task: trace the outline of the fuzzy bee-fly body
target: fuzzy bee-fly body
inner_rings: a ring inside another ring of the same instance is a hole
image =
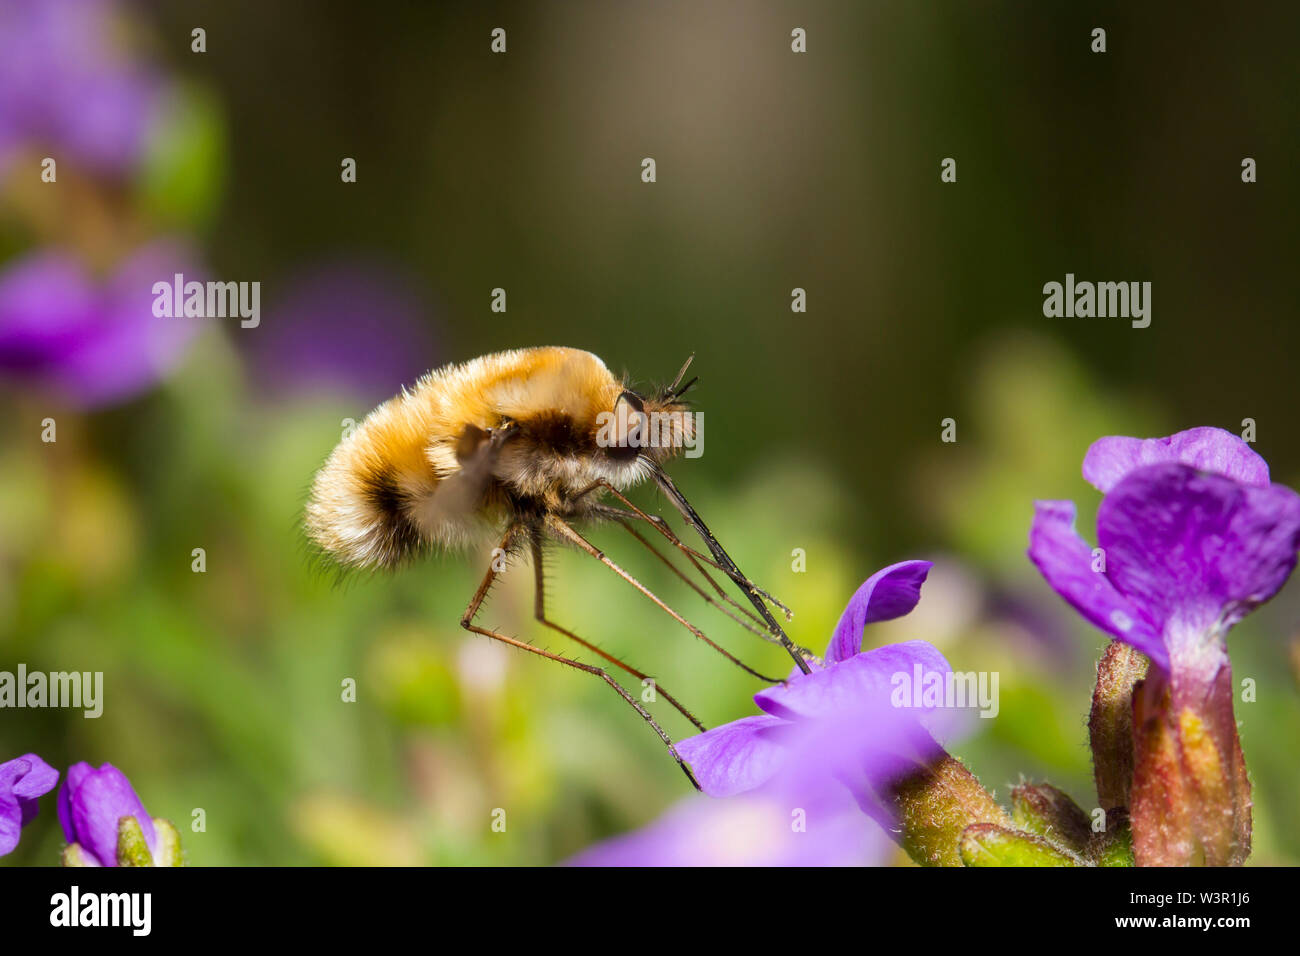
[[[599,506],[603,496],[587,490],[602,479],[621,491],[648,476],[650,465],[666,461],[692,439],[693,420],[673,389],[643,397],[628,389],[595,354],[573,348],[541,347],[496,353],[428,373],[411,389],[380,405],[337,447],[315,479],[305,521],[311,538],[331,557],[348,567],[389,568],[406,562],[435,547],[453,547],[475,539],[486,529],[500,533],[513,518],[533,527],[547,513],[583,519]],[[636,447],[619,440],[618,424],[654,414],[683,424],[658,444]]]
[[[491,533],[499,537],[501,553],[529,552],[536,572],[535,617],[543,624],[640,680],[648,675],[546,618],[541,558],[543,547],[555,542],[571,545],[600,561],[707,644],[750,673],[770,681],[727,652],[588,541],[573,525],[603,519],[622,523],[645,547],[656,550],[632,525],[650,526],[682,554],[714,590],[710,593],[669,562],[670,568],[699,594],[752,631],[785,647],[802,671],[808,672],[807,653],[791,643],[767,605],[783,606],[741,572],[661,466],[694,442],[697,421],[682,397],[695,381],[683,383],[689,360],[669,385],[644,395],[633,390],[592,353],[565,347],[536,347],[496,353],[436,370],[376,409],[337,446],[315,478],[305,516],[306,533],[323,553],[345,568],[386,569],[403,565],[433,550],[454,548]],[[694,784],[693,776],[658,723],[603,667],[567,657],[474,623],[499,569],[494,561],[459,621],[469,630],[597,676],[614,688],[656,732]],[[711,558],[686,546],[660,517],[648,515],[624,496],[623,491],[649,477],[709,547]],[[727,595],[703,565],[725,573],[759,613],[757,617]],[[657,693],[701,730],[704,726],[659,684]]]

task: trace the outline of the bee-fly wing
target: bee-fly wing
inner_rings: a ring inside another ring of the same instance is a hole
[[[482,504],[484,495],[492,479],[493,470],[502,444],[509,435],[508,429],[488,431],[471,424],[467,426],[457,440],[455,451],[460,468],[440,481],[430,503],[435,515],[459,518],[474,511]]]

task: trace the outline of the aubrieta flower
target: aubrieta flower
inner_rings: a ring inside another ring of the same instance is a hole
[[[155,73],[127,59],[112,43],[124,6],[103,0],[8,0],[0,6],[0,171],[9,153],[28,144],[104,173],[123,175],[140,161],[160,108],[162,83]]]
[[[753,698],[764,714],[740,719],[677,743],[678,751],[691,765],[704,792],[712,796],[728,796],[756,788],[778,772],[790,757],[792,749],[788,742],[793,726],[812,721],[836,719],[840,714],[860,708],[899,710],[907,724],[919,722],[930,729],[937,711],[930,709],[907,710],[889,707],[893,674],[906,674],[910,680],[917,666],[924,673],[943,673],[950,670],[944,657],[927,642],[912,641],[862,653],[863,628],[871,623],[898,618],[910,612],[919,600],[921,587],[932,565],[926,561],[907,561],[887,567],[871,576],[854,594],[835,628],[823,662],[812,662],[812,672],[806,676],[793,671],[788,682],[761,691]]]
[[[60,774],[36,755],[30,753],[0,764],[0,856],[10,853],[18,846],[22,828],[34,819],[38,810],[38,798],[53,789]]]
[[[84,761],[70,766],[58,795],[58,814],[69,846],[64,855],[65,864],[81,866],[156,865],[179,865],[179,837],[171,823],[150,817],[127,777],[113,765],[106,763],[95,769]]]
[[[943,755],[937,740],[952,731],[952,714],[941,701],[919,702],[909,689],[916,678],[942,681],[950,669],[942,654],[925,642],[913,641],[862,652],[864,625],[903,616],[915,607],[931,563],[910,560],[881,570],[859,588],[841,617],[822,661],[807,676],[795,671],[785,683],[754,695],[763,714],[743,718],[677,743],[677,750],[690,764],[705,794],[719,799],[691,798],[647,829],[589,849],[572,861],[580,865],[835,865],[878,861],[888,846],[880,826],[893,827],[882,791],[905,770]]]
[[[1216,428],[1196,428],[1161,439],[1106,437],[1094,443],[1085,456],[1082,475],[1105,495],[1097,513],[1097,552],[1075,533],[1072,501],[1038,502],[1028,553],[1053,588],[1093,624],[1148,656],[1152,666],[1133,699],[1134,770],[1131,809],[1135,855],[1139,864],[1200,863],[1219,865],[1244,861],[1250,842],[1249,788],[1232,710],[1234,692],[1225,636],[1238,621],[1278,591],[1295,567],[1300,540],[1300,496],[1288,488],[1270,483],[1267,463],[1238,437]]]
[[[761,787],[726,798],[689,796],[646,827],[589,848],[569,861],[574,866],[809,866],[876,865],[884,862],[893,844],[875,821],[875,795],[868,795],[871,817],[865,812],[852,791],[816,766],[817,754],[826,754],[838,762],[857,745],[870,766],[871,751],[866,741],[869,734],[888,732],[889,728],[862,724],[850,729],[846,720],[843,730],[855,730],[857,737],[815,740],[809,724],[796,729],[787,741],[793,758]]]
[[[188,256],[182,246],[161,240],[139,249],[104,280],[95,280],[76,257],[57,251],[39,251],[9,264],[0,278],[0,376],[51,390],[79,407],[93,407],[124,401],[151,387],[171,370],[187,350],[200,327],[198,320],[156,317],[153,313],[153,283],[170,279],[175,272],[187,272]]]

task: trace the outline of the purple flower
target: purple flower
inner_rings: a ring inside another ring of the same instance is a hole
[[[795,865],[867,863],[881,858],[888,843],[881,828],[894,825],[878,793],[906,770],[941,755],[938,739],[950,735],[955,725],[953,709],[920,694],[913,681],[931,686],[951,671],[944,657],[927,642],[913,641],[862,652],[863,626],[905,615],[915,606],[931,563],[910,560],[878,571],[853,596],[832,636],[825,658],[808,676],[794,672],[785,684],[759,692],[754,700],[765,713],[740,719],[678,743],[677,750],[690,764],[705,794],[722,800],[690,799],[647,829],[594,847],[574,859],[580,865],[707,865],[712,864]]]
[[[1300,496],[1284,486],[1270,484],[1267,463],[1239,438],[1216,428],[1196,428],[1162,439],[1102,438],[1090,447],[1083,464],[1083,476],[1106,495],[1097,516],[1098,559],[1074,530],[1075,506],[1069,501],[1038,501],[1028,554],[1052,587],[1094,625],[1143,652],[1162,671],[1193,663],[1203,645],[1220,643],[1229,629],[1254,608],[1274,595],[1294,569],[1300,538]]]
[[[724,799],[695,796],[682,801],[649,826],[591,847],[570,860],[570,865],[606,867],[638,866],[798,866],[875,865],[884,862],[893,845],[883,829],[861,812],[850,791],[842,786],[805,789],[798,795],[768,790],[754,791]]]
[[[906,674],[910,680],[917,666],[925,673],[945,673],[950,669],[941,654],[926,642],[912,641],[861,653],[862,632],[866,624],[902,617],[914,608],[932,563],[924,561],[906,561],[886,568],[871,576],[852,597],[834,631],[823,663],[814,663],[812,674],[802,675],[795,671],[786,683],[759,692],[754,699],[764,714],[743,718],[678,743],[678,752],[690,763],[704,792],[713,796],[727,796],[754,789],[779,772],[795,750],[792,738],[806,744],[803,733],[792,736],[792,729],[806,722],[838,721],[847,713],[857,718],[863,708],[886,715],[899,709],[891,704],[891,686],[895,675]],[[919,723],[935,733],[947,730],[935,721],[947,714],[934,708],[903,711],[903,724]],[[823,745],[835,742],[822,734],[813,734]],[[891,724],[900,722],[897,715],[887,718]]]
[[[9,0],[0,7],[0,167],[9,152],[26,142],[110,174],[123,174],[140,160],[160,105],[160,81],[154,73],[128,61],[108,40],[122,34],[114,21],[120,16],[120,5],[99,0]]]
[[[1197,428],[1162,439],[1102,438],[1087,451],[1082,474],[1105,495],[1098,511],[1096,553],[1075,533],[1072,501],[1039,501],[1030,537],[1029,555],[1054,589],[1093,624],[1148,656],[1153,667],[1133,692],[1133,770],[1130,802],[1135,856],[1139,865],[1240,864],[1250,852],[1250,790],[1233,713],[1234,690],[1225,637],[1234,624],[1277,592],[1295,567],[1300,541],[1300,496],[1286,487],[1270,484],[1267,464],[1239,438],[1216,428]]]
[[[40,251],[12,263],[0,277],[0,376],[49,388],[81,407],[92,407],[126,400],[152,386],[178,362],[200,327],[198,319],[160,318],[153,315],[153,283],[160,281],[170,282],[175,272],[185,272],[189,258],[183,247],[160,240],[137,251],[104,281],[96,281],[75,258],[57,251]]]
[[[68,844],[79,844],[84,852],[87,865],[116,866],[120,820],[125,817],[134,817],[140,826],[151,854],[158,857],[159,845],[154,823],[125,775],[111,764],[106,763],[96,770],[84,761],[69,768],[58,794],[58,813]]]
[[[424,318],[425,308],[407,280],[396,271],[366,263],[343,261],[319,266],[291,281],[283,297],[270,312],[265,329],[256,339],[255,367],[268,392],[290,394],[315,391],[342,392],[371,403],[390,396],[437,364],[433,338]]]
[[[60,774],[36,755],[30,753],[0,764],[0,857],[14,851],[18,844],[22,828],[34,819],[38,811],[37,799],[54,788]]]

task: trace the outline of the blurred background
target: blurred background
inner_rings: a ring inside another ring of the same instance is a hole
[[[1085,717],[1101,637],[1057,599],[1023,555],[1035,498],[1075,498],[1089,540],[1098,496],[1079,476],[1083,452],[1101,434],[1155,435],[1252,419],[1276,481],[1300,486],[1296,399],[1295,53],[1300,7],[1165,12],[1122,4],[706,2],[398,5],[233,1],[220,5],[4,0],[0,27],[0,669],[104,671],[104,716],[55,709],[0,712],[0,760],[34,750],[55,766],[110,761],[127,772],[151,813],[177,821],[191,864],[547,864],[652,819],[687,791],[680,773],[636,716],[599,682],[464,634],[457,623],[488,555],[448,556],[394,575],[338,581],[309,562],[297,523],[311,477],[348,425],[430,367],[510,347],[556,343],[590,349],[638,382],[665,381],[693,351],[706,430],[704,457],[674,465],[675,478],[745,570],[796,609],[792,637],[819,652],[855,586],[883,564],[922,556],[938,563],[914,615],[868,631],[868,645],[918,637],[937,643],[957,670],[999,670],[1002,712],[955,749],[1000,797],[1022,779],[1047,779],[1093,806]],[[555,555],[552,617],[651,672],[710,726],[754,712],[756,684],[581,554]],[[1300,586],[1295,582],[1230,637],[1236,675],[1258,681],[1258,702],[1236,706],[1255,789],[1255,864],[1300,863],[1295,742],[1300,726]],[[617,527],[592,538],[721,642],[759,668],[782,670],[782,656],[702,604]],[[153,318],[151,284],[174,275],[261,283],[261,321]],[[1044,318],[1042,286],[1065,277],[1152,282],[1152,322]],[[483,621],[558,649],[532,622],[532,578],[525,565],[497,587]],[[5,865],[54,863],[63,841],[49,800]],[[691,728],[660,702],[655,712],[676,737]],[[1258,161],[1258,183],[1241,182],[1243,157]],[[957,160],[957,183],[939,182],[944,157]],[[507,53],[489,52],[494,27],[506,29]],[[1107,53],[1089,52],[1096,26],[1107,29]],[[633,497],[652,511],[667,507],[645,488]],[[806,289],[807,313],[791,313],[793,288]],[[656,159],[657,182],[641,182],[642,158]],[[340,181],[343,158],[356,159],[357,182]],[[57,182],[42,182],[42,158],[57,160]],[[806,30],[807,53],[791,52],[793,28]],[[956,420],[957,442],[939,441],[944,418]],[[496,287],[507,290],[508,312],[490,311]],[[206,30],[206,53],[191,52],[193,28]],[[507,811],[506,833],[491,831],[493,809]]]

